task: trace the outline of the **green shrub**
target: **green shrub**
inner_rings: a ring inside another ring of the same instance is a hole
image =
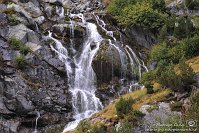
[[[141,113],[143,112],[137,111],[131,111],[126,115],[125,116],[121,123],[121,127],[119,129],[117,133],[131,133],[133,132],[133,128],[137,126],[138,126],[138,122],[140,122],[140,119],[146,114]]]
[[[100,124],[95,125],[90,129],[90,133],[106,133],[106,128],[104,124],[100,123]]]
[[[179,101],[174,103],[169,105],[171,106],[170,107],[172,111],[181,111],[181,110],[183,103],[184,102]]]
[[[2,13],[8,14],[11,15],[16,13],[16,11],[14,7],[10,8],[7,8],[2,11]]]
[[[193,30],[193,23],[192,23],[190,18],[186,18],[182,16],[181,15],[178,19],[177,17],[177,20],[175,24],[174,31],[174,36],[178,38],[184,38],[190,35],[190,34]]]
[[[152,29],[153,31],[157,31],[164,23],[165,16],[162,11],[165,10],[165,4],[164,0],[148,0],[150,1],[142,0],[113,0],[108,7],[108,10],[117,20],[121,24],[125,26],[131,26],[136,25],[141,26],[148,29]]]
[[[197,35],[193,36],[195,37],[189,38],[184,40],[183,43],[186,43],[183,45],[185,45],[183,50],[185,51],[185,57],[187,58],[191,58],[191,57],[199,55],[199,36]]]
[[[8,42],[11,46],[12,47],[15,49],[19,50],[22,45],[24,45],[20,40],[13,36],[9,38],[8,41]]]
[[[91,127],[90,123],[86,120],[84,120],[80,121],[80,122],[76,128],[75,131],[75,133],[80,133],[87,132]]]
[[[12,26],[13,26],[17,25],[21,22],[18,20],[14,17],[13,16],[9,16],[8,19],[9,25]]]
[[[166,5],[165,0],[147,0],[152,4],[152,8],[155,9],[162,11],[165,11],[166,9]]]
[[[130,98],[126,100],[125,99],[121,97],[118,102],[117,102],[115,106],[117,114],[119,118],[123,118],[124,116],[132,111],[132,105],[134,102],[135,101],[131,98]]]
[[[169,55],[171,61],[173,61],[171,62],[175,64],[179,63],[180,60],[184,58],[185,58],[185,49],[184,51],[185,47],[185,44],[183,43],[179,44],[178,44],[169,50]]]
[[[26,55],[29,51],[30,53],[30,47],[25,45],[25,44],[20,41],[20,40],[13,36],[14,37],[10,37],[8,40],[8,42],[11,46],[13,48],[17,50],[20,50],[20,53],[24,55]]]
[[[167,25],[164,25],[161,29],[159,35],[158,39],[159,39],[160,42],[162,42],[166,39],[167,35]]]
[[[165,43],[161,43],[163,44],[155,45],[153,46],[150,52],[150,57],[153,61],[157,61],[158,62],[162,60],[168,59],[169,57],[169,52],[168,54],[169,49],[167,47]]]
[[[27,55],[31,50],[29,46],[23,45],[25,46],[21,46],[20,49],[20,53],[24,55]]]
[[[144,72],[143,74],[140,83],[141,81],[141,85],[142,83],[147,89],[147,93],[150,94],[154,93],[153,87],[151,83],[151,82],[156,80],[156,71],[154,70],[150,70],[152,71]]]
[[[162,71],[162,69],[158,71],[158,73],[157,82],[164,86],[168,87],[174,90],[175,91],[191,91],[189,90],[190,85],[194,82],[193,77],[194,74],[192,69],[186,64],[183,62],[182,61],[176,71],[174,68],[174,65],[170,64],[172,65],[166,66]]]
[[[188,108],[188,112],[186,112],[184,119],[185,123],[187,123],[187,121],[193,120],[197,122],[199,122],[199,99],[198,101],[199,97],[199,91],[198,91],[194,93],[190,96],[189,100],[190,98],[190,102],[186,103],[190,105],[191,105],[189,109]],[[193,128],[197,128],[198,126],[197,124],[197,127],[194,126]]]
[[[27,64],[26,60],[24,55],[20,55],[15,58],[15,63],[17,68],[21,69],[25,68],[25,67]]]
[[[199,8],[199,0],[184,0],[184,3],[187,8],[192,10],[197,8],[198,6]]]
[[[116,17],[121,24],[126,25],[132,26],[134,25],[138,25],[148,29],[157,29],[163,25],[164,23],[163,15],[159,12],[156,10],[152,9],[152,5],[150,3],[146,2],[141,2],[143,3],[137,3],[133,5],[130,5],[126,7],[122,10],[122,14],[120,16]]]
[[[119,16],[124,8],[129,5],[132,4],[136,3],[138,0],[111,0],[113,1],[109,4],[108,8],[107,8],[110,13],[115,16]]]

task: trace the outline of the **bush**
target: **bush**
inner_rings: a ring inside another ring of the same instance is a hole
[[[100,124],[95,125],[90,129],[90,133],[106,133],[106,128],[104,124],[100,123]]]
[[[197,8],[199,5],[199,0],[184,0],[184,3],[187,8],[192,10]]]
[[[108,11],[113,15],[115,16],[119,23],[125,26],[131,26],[135,25],[142,26],[145,28],[154,30],[155,31],[159,29],[164,23],[165,14],[164,16],[162,12],[165,8],[165,5],[164,0],[151,0],[147,1],[143,0],[113,0],[108,7]]]
[[[170,107],[172,111],[181,111],[181,110],[183,103],[184,102],[179,101],[174,103],[169,105],[171,106]]]
[[[137,2],[137,0],[112,0],[112,1],[109,5],[107,9],[108,9],[108,10],[112,15],[117,16],[121,15],[122,10],[127,6],[131,4],[133,4]]]
[[[141,2],[143,3],[137,3],[133,5],[130,5],[124,8],[124,10],[122,10],[122,14],[118,17],[116,17],[121,24],[126,25],[132,26],[134,25],[138,25],[143,27],[147,29],[151,29],[156,30],[161,27],[164,23],[163,15],[159,12],[156,10],[152,9],[152,5],[150,3],[146,2]]]
[[[90,123],[86,120],[84,120],[80,121],[80,122],[76,128],[74,133],[80,133],[87,132],[91,127]]]
[[[177,17],[177,20],[175,24],[174,31],[174,36],[178,38],[184,38],[190,35],[190,34],[193,30],[193,23],[192,23],[190,18],[186,18],[182,16],[181,15],[178,19]]]
[[[199,49],[199,36],[195,35],[194,37],[186,39],[183,41],[184,45],[184,49],[183,49],[185,52],[185,57],[187,58],[191,58],[191,57],[199,55],[199,51],[198,53]]]
[[[187,104],[191,104],[190,108],[189,108],[187,113],[186,111],[185,118],[185,122],[192,120],[196,121],[197,123],[199,120],[199,99],[198,101],[199,97],[199,91],[196,92],[190,96],[190,103]]]
[[[150,52],[150,57],[153,61],[157,61],[158,62],[162,60],[169,59],[169,52],[168,54],[169,49],[167,47],[165,43],[164,43],[157,45],[153,46]]]
[[[159,35],[158,39],[159,39],[160,42],[162,42],[166,39],[167,35],[167,25],[164,25],[161,29]]]
[[[21,46],[20,49],[20,53],[24,55],[27,55],[31,50],[29,46],[23,45],[25,46]]]
[[[15,18],[16,17],[10,16],[8,18],[9,25],[14,26],[19,24],[21,22]]]
[[[24,55],[20,55],[16,57],[15,60],[16,67],[20,69],[23,69],[27,64],[26,60]]]
[[[125,99],[121,97],[118,102],[117,102],[115,106],[117,114],[119,118],[123,118],[124,116],[132,111],[132,105],[134,102],[135,101],[131,98],[130,98],[126,100]]]
[[[132,111],[128,113],[124,118],[121,123],[121,127],[119,129],[117,133],[131,133],[133,132],[133,128],[136,126],[138,126],[138,123],[140,120],[144,115],[142,112],[138,111]]]
[[[143,74],[140,83],[141,81],[141,85],[142,83],[147,89],[147,93],[150,94],[154,93],[153,87],[151,83],[151,82],[156,80],[156,71],[154,70],[150,70],[152,71],[144,72]]]
[[[12,46],[11,47],[17,50],[20,50],[20,53],[24,55],[26,55],[29,51],[30,53],[30,48],[31,47],[27,46],[18,39],[15,37],[11,37],[8,39],[8,43]]]
[[[172,65],[166,66],[163,70],[159,70],[158,72],[158,76],[157,81],[162,85],[170,88],[174,90],[175,91],[190,91],[189,89],[190,85],[194,82],[193,77],[194,74],[192,69],[186,64],[183,62],[181,62],[178,68],[174,69],[174,65],[170,64]]]
[[[11,15],[16,13],[16,11],[14,7],[10,8],[8,8],[4,9],[2,13],[8,14]]]
[[[24,45],[20,40],[13,36],[14,37],[10,37],[8,40],[9,45],[10,44],[12,48],[19,50],[22,45]]]
[[[162,11],[165,11],[167,9],[165,8],[166,6],[165,0],[147,0],[152,4],[152,8],[155,9]]]

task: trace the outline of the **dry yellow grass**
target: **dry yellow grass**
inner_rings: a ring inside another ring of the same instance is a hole
[[[149,94],[145,96],[138,101],[134,104],[133,105],[132,107],[134,108],[132,109],[139,110],[142,105],[150,104],[154,104],[158,102],[159,101],[165,100],[166,96],[171,93],[171,90],[169,89],[163,89],[165,90],[160,90],[157,92],[153,94],[149,95]]]
[[[189,65],[193,70],[194,72],[199,73],[199,56],[195,56],[197,57],[194,57],[186,61],[187,65],[188,63]]]
[[[137,102],[134,104],[133,104],[132,108],[138,110],[142,105],[147,104],[152,104],[165,99],[165,98],[171,91],[170,89],[158,90],[159,87],[160,89],[160,85],[156,83],[154,86],[158,87],[156,89],[157,92],[153,94],[147,94],[147,90],[146,89],[140,90],[135,91],[124,95],[122,97],[125,99],[132,98],[136,100]],[[118,100],[117,98],[115,101],[110,104],[101,111],[93,115],[90,119],[99,118],[106,121],[110,120],[112,121],[117,120],[115,105]]]

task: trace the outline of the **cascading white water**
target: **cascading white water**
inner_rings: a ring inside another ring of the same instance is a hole
[[[127,45],[123,46],[125,47],[123,48],[122,49],[123,45],[122,43],[122,47],[119,47],[115,44],[109,39],[109,44],[117,50],[120,57],[122,72],[122,78],[125,78],[125,73],[127,70],[127,63],[129,62],[131,67],[131,73],[134,75],[139,75],[139,79],[141,79],[142,72],[142,68],[144,68],[147,72],[148,70],[143,61],[139,59],[135,53],[132,49],[132,48]],[[93,12],[93,14],[95,17],[97,23],[106,34],[107,35],[113,39],[115,42],[116,40],[116,38],[114,36],[113,31],[108,31],[106,28],[106,23],[96,15]],[[139,86],[138,82],[134,81],[131,81],[130,84],[130,88],[133,87],[132,86],[136,88]],[[129,61],[127,60],[129,59]],[[142,65],[141,63],[142,61]],[[130,90],[129,88],[129,92]],[[123,49],[125,50],[122,50]],[[127,58],[128,56],[128,59]]]
[[[62,43],[58,40],[52,37],[52,33],[49,33],[49,38],[50,38],[55,41],[56,46],[54,48],[51,44],[51,49],[55,51],[59,56],[59,59],[64,62],[66,67],[70,89],[72,96],[72,102],[74,114],[75,121],[72,122],[67,125],[63,132],[66,132],[74,129],[82,119],[90,117],[92,114],[103,108],[103,106],[99,99],[95,95],[96,88],[95,84],[96,78],[95,74],[92,68],[92,61],[98,50],[102,40],[103,40],[100,34],[98,33],[96,25],[85,21],[82,14],[72,14],[71,17],[77,17],[81,18],[83,23],[86,25],[87,31],[87,38],[85,42],[83,43],[83,47],[81,52],[79,56],[69,57],[67,49],[63,47]],[[74,29],[73,22],[71,22],[71,31],[72,35],[74,33]],[[71,68],[71,63],[75,63],[75,68]]]
[[[69,47],[71,51],[69,51],[64,47],[60,41],[52,37],[52,33],[49,32],[49,38],[55,42],[55,46],[50,45],[51,49],[57,53],[60,60],[65,63],[68,78],[69,88],[72,95],[72,102],[74,117],[75,121],[70,122],[65,128],[63,132],[64,133],[71,130],[75,129],[79,122],[83,119],[90,117],[94,113],[98,111],[103,108],[103,106],[99,99],[95,96],[96,86],[96,76],[92,68],[92,62],[99,49],[101,43],[103,39],[97,30],[97,26],[95,24],[87,22],[86,21],[83,14],[70,14],[70,31],[71,37]],[[129,57],[131,65],[133,73],[136,64],[139,70],[139,74],[141,74],[141,68],[142,66],[139,60],[131,48],[127,46],[123,48],[118,45],[114,43],[116,39],[113,34],[113,31],[109,31],[106,29],[106,25],[104,21],[99,18],[98,16],[94,15],[96,19],[98,25],[108,34],[112,39],[108,39],[110,46],[115,48],[118,52],[120,58],[121,64],[121,72],[122,78],[125,78],[127,70],[128,59]],[[87,36],[84,43],[82,44],[82,48],[78,54],[73,45],[74,35],[74,30],[76,23],[72,19],[77,18],[81,19],[82,23],[87,29]],[[63,18],[64,16],[63,8],[57,8],[57,13],[59,13],[60,18]],[[72,54],[68,54],[71,52],[72,51]]]
[[[33,132],[34,133],[38,133],[37,127],[38,121],[38,120],[41,116],[39,112],[40,111],[36,111],[36,116],[35,129]]]

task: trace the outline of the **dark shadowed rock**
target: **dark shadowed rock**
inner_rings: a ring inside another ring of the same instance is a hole
[[[138,45],[142,46],[148,49],[152,48],[151,47],[157,40],[154,34],[148,30],[144,30],[143,28],[136,26],[132,27],[129,27],[124,30],[124,32],[126,36],[122,36],[124,37],[124,40],[127,44]]]

